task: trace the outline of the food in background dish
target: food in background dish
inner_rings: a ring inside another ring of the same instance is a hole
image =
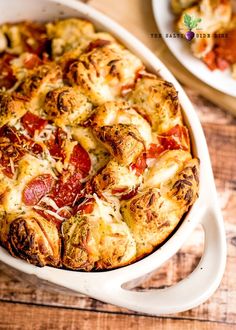
[[[45,24],[26,22],[1,25],[0,129],[0,242],[10,253],[38,266],[47,265],[85,271],[109,269],[126,265],[139,259],[151,252],[168,238],[198,196],[199,160],[192,157],[188,129],[184,124],[177,93],[172,84],[153,74],[146,72],[143,62],[107,33],[95,31],[94,26],[88,21],[73,18]]]
[[[236,16],[233,12],[232,7],[232,2],[229,0],[195,0],[197,1],[172,0],[171,4],[173,12],[177,17],[177,21],[176,25],[179,32],[183,33],[187,33],[186,21],[186,17],[191,17],[196,20],[197,19],[201,20],[198,25],[198,27],[193,28],[192,34],[197,33],[202,36],[198,38],[191,39],[191,49],[194,55],[195,56],[203,61],[209,68],[211,70],[219,69],[223,71],[228,68],[231,68],[233,78],[236,78]]]

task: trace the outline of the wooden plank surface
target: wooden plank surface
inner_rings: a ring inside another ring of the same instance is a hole
[[[38,307],[31,305],[14,304],[14,317],[12,317],[12,305],[0,303],[0,308],[1,312],[4,316],[0,326],[0,330],[12,329],[23,330],[43,330],[47,329],[54,330],[76,330],[91,329],[95,330],[108,329],[117,329],[116,324],[119,324],[119,329],[140,330],[164,330],[168,329],[175,330],[193,330],[197,329],[206,330],[231,330],[235,329],[233,324],[225,324],[214,322],[210,322],[192,321],[190,324],[187,320],[183,320],[180,324],[178,320],[165,318],[148,317],[133,315],[128,315],[116,313],[97,313],[89,312],[67,308],[67,309],[56,308]],[[27,318],[27,323],[23,320]],[[21,317],[23,313],[24,318]]]
[[[62,291],[56,291],[43,285],[32,279],[30,281],[21,275],[0,264],[0,329],[87,329],[182,329],[236,329],[236,218],[236,119],[200,96],[198,92],[189,87],[185,87],[187,93],[195,106],[203,126],[209,147],[220,203],[224,217],[227,236],[228,254],[226,271],[222,282],[218,290],[207,302],[192,310],[174,315],[159,317],[150,317],[132,312],[122,308],[100,302],[84,296]],[[194,232],[180,251],[160,269],[154,273],[151,278],[143,282],[138,288],[158,288],[171,285],[186,277],[196,266],[200,259],[203,247],[203,234],[200,226]],[[91,0],[91,4],[105,11],[109,9],[114,17],[116,7],[111,11],[111,4],[114,0]],[[124,0],[118,3],[124,5]],[[138,29],[140,36],[143,32]]]

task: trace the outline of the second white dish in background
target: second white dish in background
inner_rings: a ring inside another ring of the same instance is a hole
[[[193,74],[201,80],[212,87],[226,94],[236,97],[236,80],[232,78],[230,70],[227,70],[223,72],[219,70],[212,71],[199,59],[194,57],[189,46],[188,41],[184,40],[180,38],[171,38],[166,37],[167,34],[170,35],[176,32],[174,28],[174,22],[175,18],[171,10],[170,5],[170,1],[152,0],[154,15],[157,24],[160,32],[165,42],[170,50],[173,54],[181,63],[184,66]]]

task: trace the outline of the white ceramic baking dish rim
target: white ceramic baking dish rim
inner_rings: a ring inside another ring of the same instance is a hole
[[[47,267],[39,268],[19,259],[11,257],[5,249],[0,248],[0,260],[5,263],[25,273],[35,275],[39,278],[100,300],[109,303],[124,307],[138,312],[156,315],[174,313],[190,309],[198,305],[208,299],[218,287],[224,272],[226,260],[226,249],[225,234],[222,216],[218,204],[214,182],[207,145],[201,125],[192,105],[182,88],[170,72],[158,58],[138,40],[122,27],[106,16],[89,6],[74,0],[9,0],[0,4],[2,22],[9,20],[14,21],[29,19],[47,20],[67,16],[77,16],[86,18],[92,21],[97,27],[113,34],[134,53],[141,58],[150,70],[157,73],[166,80],[173,83],[178,92],[184,115],[192,136],[194,153],[201,160],[200,173],[200,196],[189,212],[176,232],[164,245],[155,252],[135,263],[119,269],[108,271],[87,273]],[[142,292],[130,291],[123,288],[122,284],[140,277],[155,270],[178,251],[198,223],[202,224],[205,234],[205,245],[203,255],[199,264],[193,272],[185,279],[171,287]]]

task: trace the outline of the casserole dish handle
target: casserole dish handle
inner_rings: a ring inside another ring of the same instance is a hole
[[[122,288],[122,284],[118,287],[114,285],[111,292],[113,293],[113,303],[130,309],[136,311],[153,315],[168,314],[185,311],[197,306],[208,299],[212,295],[219,285],[224,272],[226,257],[226,244],[225,240],[223,220],[216,207],[216,211],[210,210],[204,213],[201,223],[204,229],[205,241],[203,255],[197,267],[189,276],[178,283],[168,288],[143,291],[129,291]]]

